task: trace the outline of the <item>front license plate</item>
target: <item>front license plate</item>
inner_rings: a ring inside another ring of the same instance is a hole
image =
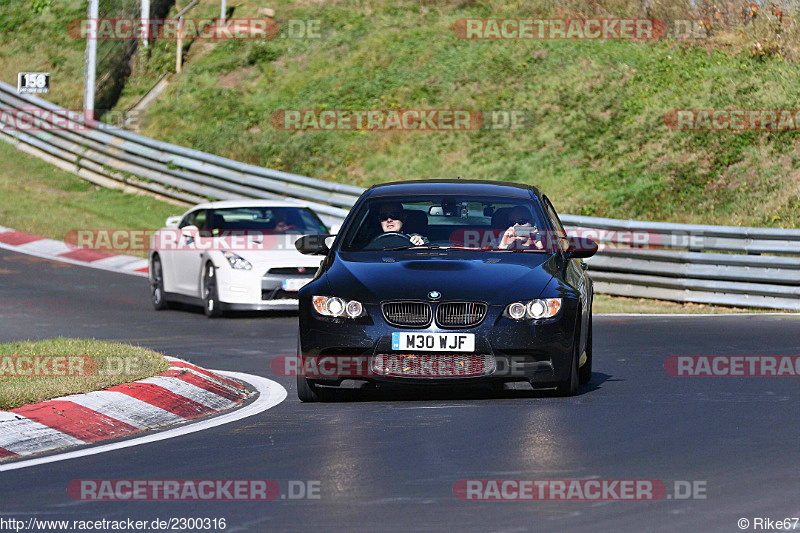
[[[311,281],[311,278],[293,278],[291,279],[284,279],[282,285],[282,290],[290,292],[296,292],[306,284]]]
[[[475,348],[475,334],[449,333],[423,333],[401,332],[392,332],[392,349],[403,351],[436,351],[459,352],[474,352]]]

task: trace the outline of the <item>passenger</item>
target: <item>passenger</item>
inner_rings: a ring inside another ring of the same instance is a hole
[[[539,235],[538,228],[533,223],[533,219],[528,209],[523,206],[516,206],[509,212],[508,223],[509,227],[505,232],[498,246],[499,249],[543,249],[544,247]]]

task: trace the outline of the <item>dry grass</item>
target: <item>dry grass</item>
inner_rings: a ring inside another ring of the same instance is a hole
[[[163,355],[148,349],[124,344],[85,339],[59,338],[46,340],[15,342],[0,344],[0,408],[5,410],[62,396],[104,389],[116,385],[150,377],[166,371],[169,365]],[[69,366],[46,364],[39,373],[50,374],[37,376],[27,374],[37,371],[29,365],[34,361],[20,358],[37,356],[42,363],[45,356],[69,356],[74,363],[70,372]],[[62,372],[68,375],[54,375]],[[74,356],[89,356],[80,358]]]

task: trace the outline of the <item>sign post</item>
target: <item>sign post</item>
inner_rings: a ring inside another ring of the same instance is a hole
[[[88,10],[89,26],[89,30],[86,36],[86,42],[84,72],[84,115],[89,114],[88,119],[94,120],[95,95],[96,66],[97,46],[97,20],[99,16],[99,8],[98,4],[99,0],[89,0]]]

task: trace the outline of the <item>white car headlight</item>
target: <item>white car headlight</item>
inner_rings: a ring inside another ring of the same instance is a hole
[[[524,302],[515,302],[506,307],[505,316],[514,320],[551,318],[558,314],[562,306],[562,298],[547,298],[545,299],[537,299]]]
[[[230,265],[233,269],[242,270],[252,270],[252,264],[248,261],[240,256],[232,252],[222,250],[222,255],[226,258]]]
[[[322,316],[356,318],[366,314],[361,303],[355,300],[346,301],[339,297],[317,296],[312,296],[312,303],[315,311]]]

